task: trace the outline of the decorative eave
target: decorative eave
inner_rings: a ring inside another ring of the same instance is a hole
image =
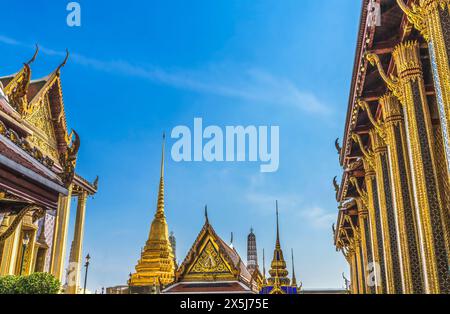
[[[366,53],[374,53],[380,56],[383,67],[388,75],[395,73],[395,66],[390,54],[396,45],[406,39],[418,39],[422,44],[422,59],[426,72],[428,65],[427,47],[420,35],[412,26],[403,12],[394,0],[377,0],[381,5],[381,26],[368,26],[367,9],[369,0],[362,0],[362,11],[358,35],[355,59],[352,77],[344,135],[339,159],[344,171],[337,197],[338,203],[346,200],[349,187],[349,174],[347,170],[352,163],[363,156],[359,148],[353,141],[351,134],[356,133],[361,136],[364,145],[367,149],[371,145],[368,135],[371,125],[366,112],[359,109],[358,100],[363,100],[368,103],[374,117],[379,118],[382,113],[377,100],[388,90],[380,77],[377,69],[371,66],[365,58]],[[432,82],[427,82],[426,90],[428,95],[434,94]],[[407,5],[411,5],[414,0],[410,0]],[[361,176],[360,172],[357,177]]]
[[[341,206],[338,215],[337,225],[335,226],[334,235],[334,244],[338,250],[342,249],[350,245],[355,235],[354,228],[358,228],[358,213],[356,201],[352,199],[347,202]]]
[[[377,101],[378,99],[386,90],[384,82],[380,78],[375,68],[371,67],[365,56],[368,52],[378,54],[381,56],[386,56],[386,60],[382,60],[387,73],[391,74],[395,69],[392,59],[390,55],[396,45],[410,36],[418,37],[417,36],[407,18],[398,6],[395,0],[377,0],[381,5],[381,14],[382,26],[370,26],[367,24],[368,18],[367,8],[370,0],[362,0],[363,4],[354,63],[344,135],[340,157],[340,164],[345,167],[351,154],[352,144],[351,136],[348,136],[353,132],[365,132],[367,126],[361,125],[361,122],[367,120],[366,116],[359,111],[357,101],[360,97],[369,102]],[[368,83],[380,87],[378,92],[370,91],[366,91]],[[383,35],[388,32],[391,38],[385,38],[379,35]],[[378,108],[376,108],[375,115],[379,114]],[[407,3],[414,2],[412,0]]]
[[[79,191],[83,191],[88,193],[88,194],[92,196],[96,194],[98,190],[98,176],[92,183],[87,180],[81,176],[77,174],[75,174],[73,183],[75,187],[74,190],[74,194],[78,193]]]
[[[367,24],[367,8],[370,0],[362,0],[362,9],[359,28],[357,43],[356,48],[354,65],[351,83],[350,92],[346,122],[342,148],[340,158],[340,162],[343,167],[345,157],[350,151],[348,135],[350,131],[354,125],[355,121],[354,112],[354,105],[356,98],[356,93],[362,82],[359,80],[361,73],[361,65],[364,61],[364,49],[365,43],[367,38],[373,38],[373,36],[367,37],[367,33],[368,29]]]

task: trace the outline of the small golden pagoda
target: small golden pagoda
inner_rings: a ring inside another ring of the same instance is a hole
[[[286,263],[283,256],[283,252],[281,248],[279,234],[278,208],[278,202],[276,202],[276,227],[277,231],[276,236],[277,236],[273,259],[271,264],[271,268],[269,271],[270,276],[271,276],[268,280],[269,285],[274,285],[277,279],[279,283],[283,285],[290,285],[290,280],[288,277],[288,272],[286,268]]]
[[[163,135],[161,170],[157,205],[157,209],[152,223],[148,239],[142,252],[141,257],[136,267],[136,273],[132,274],[128,282],[131,293],[144,293],[148,292],[157,285],[161,288],[161,286],[165,286],[171,284],[174,280],[175,271],[174,256],[173,250],[169,238],[168,227],[164,211],[164,163],[165,135]]]
[[[293,265],[293,270],[292,285],[288,275],[288,271],[286,268],[286,263],[283,256],[283,252],[281,248],[279,232],[278,205],[278,200],[276,203],[276,243],[274,251],[273,259],[271,263],[271,268],[269,271],[270,276],[266,283],[265,276],[265,265],[263,265],[264,269],[264,283],[261,290],[261,294],[298,294],[298,289],[295,276],[294,267]],[[294,263],[293,256],[292,257],[292,263]],[[265,261],[262,263],[265,264]]]

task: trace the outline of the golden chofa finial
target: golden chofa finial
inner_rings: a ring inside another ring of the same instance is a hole
[[[209,224],[208,213],[208,209],[206,204],[205,206],[204,212],[205,218],[205,222]]]
[[[55,72],[58,73],[60,72],[61,68],[65,66],[69,58],[70,54],[68,49],[66,49],[66,54],[65,58],[62,63],[58,66]]]
[[[27,62],[26,61],[26,65],[30,65],[35,61],[39,51],[39,47],[37,43],[35,46],[36,47],[35,52],[32,58]]]

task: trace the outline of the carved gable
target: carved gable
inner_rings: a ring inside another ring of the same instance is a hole
[[[192,247],[187,257],[180,267],[177,273],[177,281],[197,282],[232,281],[237,279],[240,272],[233,260],[230,254],[234,254],[232,250],[217,235],[207,222],[203,228]]]
[[[187,274],[230,274],[231,276],[231,271],[217,249],[212,242],[210,238],[189,270]]]
[[[53,120],[50,109],[49,97],[47,96],[43,97],[36,109],[30,116],[26,118],[27,122],[33,125],[38,131],[33,134],[30,138],[30,142],[31,142],[42,150],[44,154],[45,154],[57,160],[58,160],[57,143],[55,133],[54,126],[52,122]]]

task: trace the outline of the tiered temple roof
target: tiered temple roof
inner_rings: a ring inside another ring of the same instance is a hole
[[[229,245],[220,237],[217,234],[209,221],[206,207],[205,209],[205,222],[203,227],[185,259],[177,271],[175,283],[162,292],[167,294],[178,293],[258,293],[258,284],[257,279],[252,276],[235,248]]]
[[[38,48],[35,54],[17,73],[0,78],[1,93],[0,98],[0,173],[2,177],[0,184],[0,190],[8,191],[8,197],[14,197],[24,198],[29,202],[41,205],[48,209],[56,209],[58,193],[68,194],[67,187],[72,183],[74,195],[80,190],[88,191],[91,195],[96,193],[97,188],[95,182],[91,183],[75,173],[76,156],[80,145],[78,134],[74,131],[69,134],[66,121],[60,76],[62,67],[66,64],[68,57],[47,77],[36,80],[31,80],[32,74],[31,66],[37,57]],[[30,182],[37,184],[31,188]]]

